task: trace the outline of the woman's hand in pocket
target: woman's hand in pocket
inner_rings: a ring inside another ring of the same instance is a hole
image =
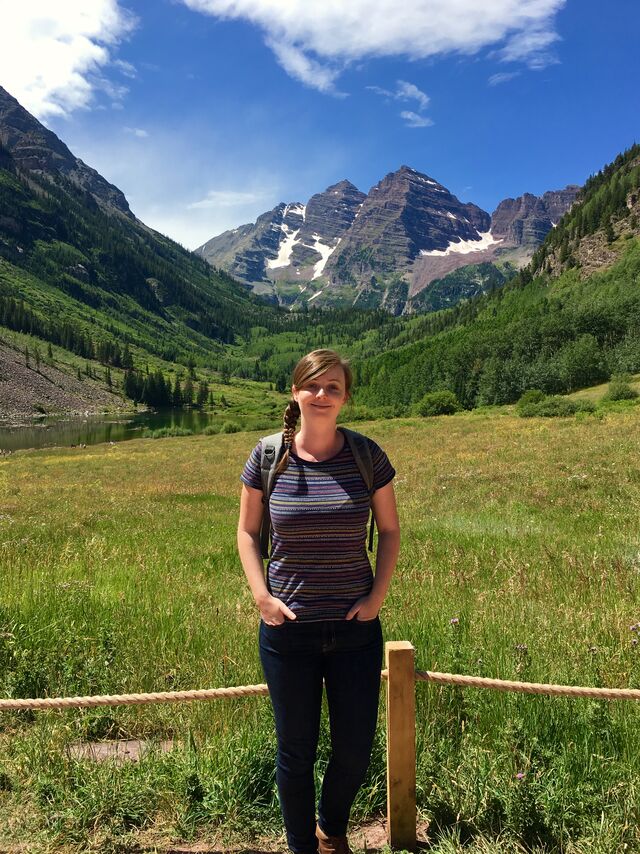
[[[357,600],[346,615],[347,620],[355,619],[358,621],[363,621],[374,620],[377,616],[381,606],[380,602],[370,595],[368,595]]]
[[[280,625],[287,620],[296,620],[296,615],[282,601],[269,594],[259,605],[260,615],[265,624],[272,626]]]

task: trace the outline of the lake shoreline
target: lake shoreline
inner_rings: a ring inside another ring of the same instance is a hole
[[[147,407],[134,409],[126,407],[107,409],[102,407],[95,408],[69,409],[40,413],[28,412],[17,410],[0,414],[0,428],[10,429],[24,427],[30,427],[47,426],[45,422],[50,419],[56,422],[75,418],[103,416],[107,417],[115,415],[119,416],[134,415],[146,411]]]

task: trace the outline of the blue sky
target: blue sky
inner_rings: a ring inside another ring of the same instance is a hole
[[[137,217],[192,249],[220,231],[249,221],[281,201],[301,201],[345,177],[366,192],[386,174],[405,163],[439,180],[463,201],[472,201],[491,212],[502,198],[579,183],[639,138],[640,59],[637,45],[640,5],[634,0],[436,0],[312,0],[62,0],[22,0],[0,32],[0,83],[63,139],[75,153],[124,190]]]

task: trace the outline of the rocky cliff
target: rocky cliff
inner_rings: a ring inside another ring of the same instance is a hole
[[[497,238],[501,238],[508,244],[515,246],[529,245],[534,248],[540,245],[549,232],[572,205],[580,189],[577,185],[569,185],[563,190],[545,192],[541,198],[527,193],[515,199],[505,199],[498,206],[491,217],[491,232]]]

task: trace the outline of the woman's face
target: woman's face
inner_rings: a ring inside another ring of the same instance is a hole
[[[346,388],[344,370],[339,366],[335,366],[322,374],[312,379],[300,388],[292,385],[292,397],[299,403],[302,418],[336,419],[342,407],[348,398]]]

